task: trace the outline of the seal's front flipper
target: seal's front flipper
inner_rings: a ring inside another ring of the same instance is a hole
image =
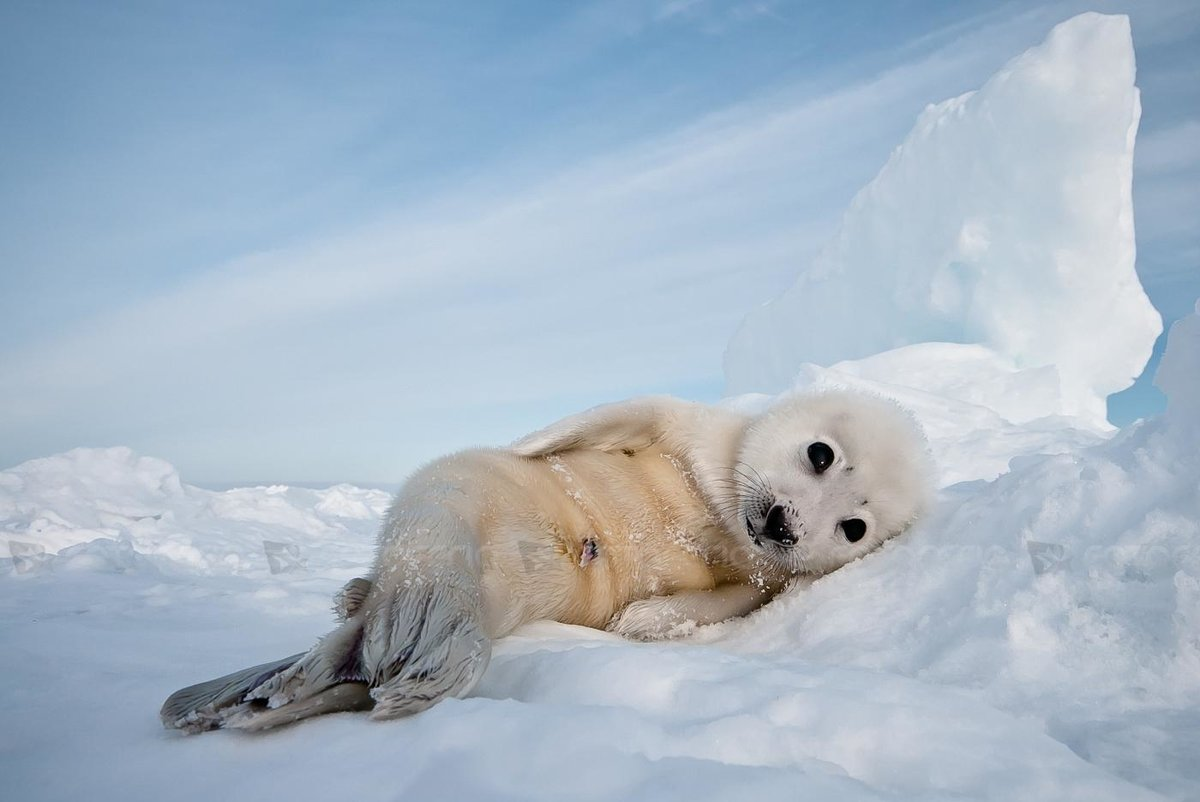
[[[660,440],[673,418],[688,408],[688,402],[666,397],[647,397],[603,405],[563,419],[514,443],[511,449],[522,456],[539,457],[575,449],[594,449],[611,452],[641,450]]]
[[[607,629],[632,640],[657,640],[689,634],[696,626],[712,624],[745,615],[760,607],[772,598],[773,592],[755,585],[728,584],[709,590],[684,591],[668,596],[654,596],[632,602],[614,617]]]
[[[243,669],[221,677],[187,687],[175,692],[165,702],[160,711],[160,717],[165,727],[172,729],[180,729],[190,733],[200,732],[221,727],[225,716],[231,709],[243,703],[247,693],[298,662],[306,653],[300,653],[283,659]]]
[[[578,449],[593,449],[611,453],[624,452],[632,454],[652,446],[677,456],[692,454],[695,443],[717,443],[740,436],[747,422],[746,416],[729,409],[709,406],[664,396],[649,396],[600,406],[563,419],[514,443],[510,450],[524,457],[542,457]],[[721,465],[725,457],[714,457],[713,465]]]

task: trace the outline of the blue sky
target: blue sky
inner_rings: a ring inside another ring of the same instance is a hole
[[[567,411],[642,392],[668,392],[709,401],[720,396],[722,348],[745,312],[782,291],[829,235],[851,195],[874,175],[925,105],[976,87],[1009,58],[1041,40],[1054,24],[1085,9],[1131,14],[1144,107],[1134,176],[1140,275],[1167,321],[1189,312],[1200,288],[1200,11],[1193,2],[920,3],[663,2],[414,4],[398,3],[15,3],[0,9],[0,466],[82,445],[124,444],[175,462],[189,482],[397,480],[418,463],[461,445],[505,442]],[[1145,381],[1110,404],[1118,423],[1154,411],[1160,401]]]

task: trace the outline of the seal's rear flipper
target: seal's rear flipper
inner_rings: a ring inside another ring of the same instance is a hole
[[[260,700],[251,701],[229,709],[222,717],[218,727],[256,732],[295,722],[306,718],[331,713],[373,710],[376,701],[371,695],[365,682],[345,682],[327,688],[315,694],[275,708],[268,707]]]
[[[219,728],[231,709],[243,703],[247,693],[298,662],[306,653],[300,653],[283,659],[251,667],[176,691],[165,702],[160,711],[160,717],[165,727],[193,733]]]

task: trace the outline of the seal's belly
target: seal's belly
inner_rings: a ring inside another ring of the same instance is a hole
[[[632,455],[580,451],[523,461],[515,485],[488,504],[494,514],[483,528],[489,535],[484,545],[484,601],[498,630],[506,631],[526,621],[543,618],[601,628],[629,601],[682,590],[714,588],[716,580],[705,545],[716,530],[704,505],[679,467],[667,457],[648,451]]]

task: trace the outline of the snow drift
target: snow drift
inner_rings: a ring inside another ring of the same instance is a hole
[[[203,573],[253,574],[272,570],[266,556],[275,557],[276,569],[285,562],[299,568],[300,553],[314,547],[338,551],[340,560],[357,565],[369,551],[359,542],[374,535],[377,520],[390,502],[389,493],[340,485],[321,490],[273,486],[215,492],[183,484],[175,468],[163,460],[138,456],[128,448],[78,449],[49,458],[32,460],[0,474],[0,554],[31,565],[43,554],[53,554],[96,540],[113,540],[158,564]],[[244,553],[245,543],[258,541],[260,555],[249,562]]]
[[[999,708],[1037,718],[1045,731],[1080,755],[1114,772],[1183,798],[1200,793],[1200,773],[1188,756],[1200,751],[1200,447],[1200,315],[1176,322],[1156,381],[1170,395],[1167,414],[1131,427],[1108,441],[1067,454],[1029,456],[1015,460],[1011,471],[991,482],[968,482],[946,489],[938,512],[909,537],[892,543],[880,558],[862,561],[761,612],[753,627],[719,626],[704,634],[726,648],[765,654],[788,642],[793,654],[821,664],[856,667],[971,689]]]
[[[1086,14],[1065,24],[976,93],[933,108],[847,215],[841,235],[791,292],[749,320],[727,354],[731,387],[776,391],[799,385],[852,384],[897,396],[914,408],[930,434],[943,471],[942,504],[915,532],[744,619],[700,630],[685,643],[633,644],[594,630],[540,623],[502,641],[473,698],[445,702],[415,718],[373,725],[354,715],[327,716],[259,739],[226,732],[187,740],[160,730],[155,713],[164,696],[183,684],[300,650],[329,628],[328,599],[343,581],[366,570],[386,494],[344,486],[317,491],[277,486],[214,492],[186,485],[169,464],[120,449],[76,450],[0,473],[0,673],[0,769],[14,799],[260,798],[727,799],[735,798],[1147,800],[1200,797],[1200,435],[1200,313],[1174,325],[1156,381],[1169,397],[1167,413],[1106,438],[1100,403],[1139,370],[1159,324],[1134,277],[1127,171],[1137,110],[1126,21]],[[730,402],[751,407],[769,399],[745,396]]]
[[[1039,388],[1039,409],[1022,408],[1013,423],[1048,415],[1076,416],[1096,428],[1106,428],[1105,397],[1129,386],[1145,365],[1162,324],[1136,278],[1131,184],[1134,140],[1140,112],[1128,18],[1084,14],[1056,27],[1044,43],[1013,60],[977,91],[929,107],[874,180],[855,197],[832,241],[784,295],[748,315],[724,355],[728,392],[779,392],[789,387],[805,362],[826,366],[918,343],[950,343],[983,345],[1006,372],[1034,370]],[[945,348],[926,354],[925,364],[937,365]]]

